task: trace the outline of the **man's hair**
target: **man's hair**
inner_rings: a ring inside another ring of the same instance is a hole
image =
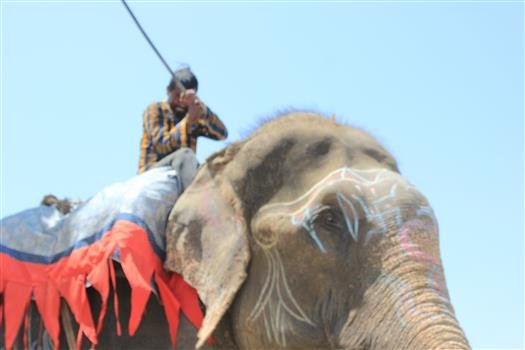
[[[194,89],[196,92],[198,89],[198,82],[196,77],[190,69],[191,68],[183,68],[175,71],[174,74],[167,88],[169,92],[173,91],[175,89],[176,85],[175,79],[179,80],[182,85],[187,89]]]

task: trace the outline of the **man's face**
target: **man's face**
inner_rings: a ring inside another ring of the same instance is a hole
[[[196,93],[194,89],[188,89],[183,91],[177,87],[170,92],[168,92],[170,105],[176,115],[180,117],[186,114],[189,110],[189,106],[195,102],[196,97]]]
[[[195,99],[196,93],[194,89],[188,89],[184,91],[182,91],[177,87],[170,92],[169,93],[170,103],[174,106],[176,107],[180,107],[185,109],[188,107],[193,103]]]

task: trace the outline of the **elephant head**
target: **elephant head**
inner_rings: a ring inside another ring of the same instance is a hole
[[[167,230],[167,268],[179,272],[198,292],[206,307],[206,314],[199,336],[198,347],[213,333],[218,345],[229,335],[235,346],[242,348],[322,348],[407,349],[468,348],[468,343],[454,315],[445,283],[439,251],[437,222],[425,197],[399,174],[395,160],[376,140],[363,131],[339,124],[315,114],[297,112],[286,115],[265,124],[245,140],[231,145],[208,159],[192,184],[180,198],[171,212]]]

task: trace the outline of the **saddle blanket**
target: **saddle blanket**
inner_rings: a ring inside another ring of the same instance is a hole
[[[124,182],[111,185],[80,205],[69,214],[63,215],[54,206],[40,206],[1,219],[0,265],[0,324],[5,329],[5,347],[11,348],[24,318],[27,327],[29,301],[34,300],[55,348],[59,348],[59,313],[61,298],[68,304],[79,326],[78,347],[84,334],[95,345],[105,317],[110,287],[117,285],[112,259],[119,262],[132,290],[131,310],[128,328],[130,336],[136,332],[151,293],[157,293],[165,310],[172,342],[175,346],[180,309],[198,329],[203,321],[196,291],[177,274],[168,272],[163,269],[165,254],[165,228],[170,211],[181,192],[181,186],[176,171],[167,167],[153,169]],[[102,307],[96,326],[93,320],[86,292],[87,285],[93,288],[101,295]],[[117,323],[117,334],[121,326]]]

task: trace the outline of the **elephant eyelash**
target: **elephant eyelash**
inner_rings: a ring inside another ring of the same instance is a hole
[[[327,205],[321,205],[317,207],[316,207],[312,210],[310,220],[312,224],[318,217],[321,213],[327,210],[331,210],[331,207]]]
[[[313,208],[311,211],[307,212],[306,216],[306,225],[309,227],[313,228],[320,215],[325,211],[330,209],[331,208],[327,205],[321,205]]]

